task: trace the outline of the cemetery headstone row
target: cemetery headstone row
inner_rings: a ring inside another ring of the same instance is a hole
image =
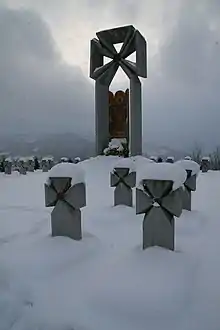
[[[172,164],[166,163],[156,164],[152,162],[147,164],[138,170],[134,168],[134,160],[127,159],[118,163],[114,168],[110,174],[110,185],[115,188],[114,193],[114,205],[124,205],[132,207],[132,188],[136,187],[136,214],[144,214],[143,227],[143,249],[155,245],[174,250],[174,217],[180,217],[183,209],[191,210],[191,191],[195,191],[196,187],[196,178],[199,171],[199,165],[193,161],[187,160],[183,160]],[[52,236],[66,236],[76,240],[82,239],[81,220],[81,213],[80,209],[86,205],[86,187],[84,179],[84,173],[79,165],[66,163],[61,163],[53,167],[48,174],[48,179],[45,185],[45,205],[48,207],[54,206],[51,216]]]

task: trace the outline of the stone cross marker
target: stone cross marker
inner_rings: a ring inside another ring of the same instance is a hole
[[[51,214],[52,236],[64,236],[69,237],[75,240],[81,240],[82,236],[81,221],[81,212],[80,208],[84,207],[86,204],[86,200],[85,183],[79,183],[72,186],[71,183],[72,178],[66,177],[59,177],[55,178],[50,178],[50,183],[45,185],[45,203],[46,207],[55,206]]]
[[[111,187],[115,187],[114,194],[114,204],[115,206],[120,205],[124,205],[131,206],[131,208],[133,204],[132,199],[132,188],[135,187],[136,181],[136,172],[132,171],[131,172],[129,168],[121,167],[123,168],[117,167],[115,167],[113,173],[109,174],[111,175]]]
[[[34,159],[30,158],[32,159],[28,159],[27,163],[28,171],[30,172],[34,172]]]
[[[147,78],[146,46],[146,42],[143,36],[131,25],[101,31],[96,33],[97,38],[91,39],[90,54],[90,77],[95,80],[95,102],[96,124],[96,151],[97,155],[102,154],[103,151],[108,145],[110,137],[109,128],[109,87],[119,67],[121,67],[130,80],[130,117],[129,121],[130,127],[130,155],[138,155],[142,154],[142,112],[141,89],[141,83],[139,77]],[[136,50],[136,63],[133,62],[126,59],[128,56],[135,52]],[[123,43],[123,44],[119,52],[115,49],[114,44]],[[109,57],[112,61],[104,65],[104,57]]]
[[[169,163],[174,163],[174,157],[170,156],[166,158],[166,162]]]
[[[48,158],[48,168],[51,169],[54,165],[54,159],[52,158]]]
[[[210,158],[208,157],[203,157],[201,161],[201,169],[203,173],[205,173],[209,171],[210,169]]]
[[[198,174],[200,170],[200,166],[195,162],[191,160],[185,159],[184,160],[180,160],[175,163],[182,167],[185,171],[187,175],[187,176],[182,188],[182,197],[183,209],[190,211],[191,211],[191,193],[192,191],[196,191],[196,186],[197,174]]]
[[[27,174],[26,171],[25,161],[22,159],[21,158],[18,162],[19,173],[23,175],[26,175]]]
[[[5,174],[10,175],[12,172],[12,160],[10,159],[6,159],[5,162]]]
[[[49,164],[47,159],[42,159],[41,163],[42,171],[44,172],[48,172],[50,168],[49,169]]]
[[[190,170],[186,170],[187,174],[187,178],[182,189],[182,195],[183,209],[190,211],[191,211],[192,207],[191,204],[191,195],[192,191],[196,191],[196,175],[192,175],[192,171]]]
[[[174,216],[179,217],[182,212],[182,207],[181,190],[180,188],[174,191],[172,189],[173,185],[173,181],[151,180],[143,180],[143,189],[136,188],[136,214],[145,214],[143,224],[143,249],[152,246],[160,246],[174,251]]]

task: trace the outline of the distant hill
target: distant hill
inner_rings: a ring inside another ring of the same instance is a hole
[[[17,135],[13,137],[0,137],[0,153],[8,153],[14,156],[24,156],[35,155],[40,156],[53,155],[57,159],[58,159],[64,156],[73,158],[78,157],[85,159],[95,155],[95,143],[94,139],[83,138],[75,133],[65,133],[61,134],[46,134],[39,137],[32,137],[25,135]],[[167,146],[159,146],[151,142],[143,142],[143,154],[147,156],[162,156],[164,159],[168,156],[173,156],[177,159],[184,157],[186,154],[186,152],[180,150],[176,150],[171,148]]]
[[[0,152],[7,152],[14,156],[22,156],[35,155],[39,156],[52,155],[58,159],[64,156],[73,158],[78,157],[84,159],[93,156],[95,152],[95,148],[94,143],[77,135],[73,133],[65,133],[63,134],[53,134],[43,135],[40,137],[31,138],[33,137],[19,135],[15,137],[6,138],[6,137],[0,139]]]

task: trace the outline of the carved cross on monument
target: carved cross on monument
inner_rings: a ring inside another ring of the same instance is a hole
[[[142,112],[141,89],[141,83],[139,77],[147,78],[146,51],[146,42],[143,36],[131,25],[102,31],[96,33],[98,39],[95,38],[91,40],[90,69],[90,77],[95,80],[95,102],[96,124],[96,151],[97,155],[102,154],[103,150],[107,147],[110,138],[109,133],[109,87],[119,67],[121,67],[130,80],[130,117],[129,121],[130,127],[130,154],[135,155],[142,154]],[[126,59],[128,56],[135,52],[136,50],[136,63],[133,62]],[[113,45],[118,43],[123,43],[119,53]],[[109,57],[112,61],[104,65],[104,57]]]

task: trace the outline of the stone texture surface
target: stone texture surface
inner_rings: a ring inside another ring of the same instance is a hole
[[[130,171],[130,169],[128,168],[122,168],[116,167],[118,168],[115,168],[113,173],[110,174],[111,182],[111,187],[115,187],[114,194],[114,204],[115,206],[120,205],[124,205],[132,207],[133,205],[132,188],[135,187],[136,181],[136,172]]]
[[[22,160],[21,159],[18,163],[19,171],[20,174],[25,175],[26,175],[27,170],[26,172],[26,166],[24,161]]]
[[[51,214],[51,218],[52,236],[65,236],[71,238],[75,240],[81,240],[82,236],[81,221],[81,213],[80,209],[86,205],[86,192],[84,183],[79,183],[71,187],[71,178],[50,178],[50,184],[45,184],[45,205],[48,207],[55,206]]]
[[[41,167],[43,172],[48,172],[50,168],[49,164],[47,160],[42,160],[41,163]]]
[[[137,188],[136,191],[136,214],[145,214],[143,224],[143,249],[152,246],[160,246],[174,251],[174,236],[175,230],[174,223],[174,216],[179,217],[182,212],[182,201],[181,190],[180,188],[172,192],[173,181],[148,180],[143,180],[143,189]]]
[[[130,117],[129,121],[130,125],[130,154],[135,155],[142,154],[142,111],[141,88],[141,84],[139,77],[147,78],[147,67],[146,42],[143,36],[131,25],[102,31],[96,33],[97,37],[91,40],[90,53],[90,77],[96,81],[95,86],[96,134],[96,151],[97,155],[102,154],[103,150],[107,147],[109,140],[109,108],[108,97],[109,87],[119,67],[121,67],[130,80]],[[128,56],[135,52],[136,50],[136,63],[126,60]],[[121,49],[118,54],[114,46],[115,43],[123,43]],[[109,57],[112,61],[104,65],[104,56]]]
[[[210,161],[205,159],[203,160],[202,158],[201,165],[201,171],[204,173],[208,172],[210,169]]]
[[[12,172],[12,162],[6,161],[5,162],[5,174],[10,175]]]
[[[197,179],[196,175],[191,175],[192,172],[189,170],[187,170],[187,178],[184,184],[184,187],[181,192],[182,196],[182,199],[183,209],[190,211],[191,211],[192,207],[192,199],[191,195],[192,191],[196,191],[196,179]]]
[[[30,172],[34,172],[34,160],[28,160],[27,167],[28,171]]]

